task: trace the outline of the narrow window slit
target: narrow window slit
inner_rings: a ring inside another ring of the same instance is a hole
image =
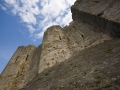
[[[78,29],[74,26],[72,27],[76,30]]]
[[[61,37],[59,36],[60,41],[61,39]]]
[[[18,55],[15,61],[16,63],[19,57]]]
[[[28,55],[29,56],[28,54],[25,61],[29,60],[28,59]]]

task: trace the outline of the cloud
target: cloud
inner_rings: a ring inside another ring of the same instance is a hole
[[[39,33],[35,34],[35,38],[40,39],[43,37],[45,30],[49,27],[53,25],[59,25],[55,22],[50,21],[46,22],[46,26],[42,26],[44,27],[42,29]]]
[[[6,7],[5,7],[0,4],[1,9],[5,11],[6,9],[7,11]]]
[[[70,9],[70,6],[76,1],[74,0],[4,0],[5,3],[3,7],[5,8],[2,10],[9,10],[14,14],[12,15],[16,15],[20,17],[23,24],[25,24],[28,29],[29,33],[34,35],[31,36],[35,39],[39,39],[43,37],[44,32],[49,26],[58,24],[62,26],[66,26],[65,25],[72,21]]]
[[[35,30],[32,25],[27,25],[27,27],[29,30],[30,34],[32,34]]]
[[[26,13],[19,13],[19,15],[24,23],[36,25],[36,19],[34,15],[35,14],[33,14],[29,12],[24,12]]]

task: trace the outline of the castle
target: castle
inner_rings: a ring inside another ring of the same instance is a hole
[[[20,89],[24,90],[25,85],[26,85],[33,80],[33,79],[44,71],[55,66],[55,65],[59,65],[70,59],[72,57],[76,55],[76,53],[77,53],[86,49],[86,50],[90,48],[105,42],[106,41],[110,41],[120,37],[120,9],[119,11],[120,5],[120,1],[118,0],[77,0],[71,8],[72,15],[73,21],[69,23],[69,25],[63,28],[59,25],[55,25],[50,27],[45,31],[42,44],[37,47],[33,45],[23,46],[18,47],[18,48],[3,71],[0,76],[0,90],[20,90]],[[33,89],[36,90],[54,90],[56,89],[44,89],[38,88],[40,89]],[[80,89],[82,90],[94,90],[90,89]],[[61,89],[60,90],[69,90],[71,89]],[[119,62],[119,60],[115,62]],[[27,89],[25,90],[29,90],[31,89]],[[98,89],[94,89],[95,90],[99,90]],[[112,90],[116,90],[115,89],[112,89]],[[119,38],[118,41],[120,41]],[[100,90],[104,90],[102,89],[100,89]],[[120,89],[116,89],[117,90],[119,90]],[[118,57],[119,59],[119,54]],[[105,89],[108,90],[110,89]]]

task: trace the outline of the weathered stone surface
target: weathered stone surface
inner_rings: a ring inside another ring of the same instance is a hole
[[[48,28],[44,35],[43,43],[42,44],[42,49],[40,61],[39,68],[39,73],[40,73],[45,69],[49,67],[51,67],[56,64],[66,60],[72,56],[70,55],[72,55],[76,52],[84,49],[95,45],[104,42],[105,40],[109,40],[111,39],[110,37],[106,35],[101,32],[97,32],[97,29],[95,32],[95,29],[91,26],[85,23],[81,22],[82,23],[74,21],[70,23],[70,25],[63,28],[62,28],[59,26],[53,26]]]
[[[30,74],[31,70],[32,72],[33,70],[34,69],[28,70],[30,66],[31,59],[34,51],[35,51],[36,47],[31,45],[30,45],[26,47],[23,46],[19,47],[18,47],[17,51],[15,53],[4,70],[1,75],[2,80],[1,78],[0,83],[1,83],[0,86],[0,90],[4,90],[6,88],[8,90],[17,90],[25,85],[25,83],[26,83],[33,78],[31,77],[30,76],[28,80],[26,76],[29,74]]]
[[[103,42],[106,40],[110,40],[111,38],[107,35],[106,35],[103,33],[98,31],[98,29],[93,27],[90,25],[86,23],[74,21],[72,22],[71,22],[69,26],[64,27],[64,32],[68,40],[68,45],[70,49],[73,53],[77,51],[83,50],[84,49],[95,45]]]
[[[80,0],[82,1],[77,1],[71,8],[72,13],[72,17],[74,21],[82,21],[88,23],[93,26],[99,29],[99,31],[101,31],[106,34],[110,35],[112,37],[116,38],[120,37],[120,13],[119,15],[120,10],[119,9],[120,5],[120,1],[118,0],[99,0],[99,2],[94,2],[91,0]]]
[[[71,8],[73,21],[67,26],[63,28],[58,25],[52,26],[48,28],[44,34],[43,43],[37,47],[32,45],[24,46],[20,46],[16,51],[4,70],[0,76],[0,90],[120,90],[120,38],[119,40],[120,34],[120,9],[119,11],[120,4],[120,0],[77,0]]]
[[[120,90],[120,39],[116,39],[112,40],[106,41],[104,43],[82,50],[78,52],[73,56],[69,59],[59,64],[54,65],[54,66],[43,71],[43,72],[39,74],[21,90]]]
[[[71,57],[72,53],[69,48],[68,45],[68,40],[65,35],[63,31],[63,30],[64,29],[59,26],[51,26],[53,27],[49,27],[45,33],[44,36],[42,45],[42,49],[40,61],[39,68],[39,73],[40,73],[46,68],[51,67],[56,64],[66,60],[67,59]]]

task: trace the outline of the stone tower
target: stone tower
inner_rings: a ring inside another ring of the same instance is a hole
[[[0,90],[17,90],[22,87],[34,77],[38,71],[37,64],[37,60],[38,60],[35,56],[39,53],[38,50],[36,54],[36,47],[32,45],[29,45],[25,47],[23,46],[18,47],[18,48],[14,54],[4,70],[1,75],[0,84]],[[34,55],[35,53],[36,55]],[[33,58],[34,57],[34,60]]]
[[[92,47],[98,44],[102,43],[107,40],[109,40],[120,37],[120,10],[117,8],[120,7],[120,1],[118,0],[77,0],[73,6],[71,8],[73,21],[67,26],[63,27],[63,28],[57,25],[49,27],[45,32],[42,44],[37,47],[33,45],[24,46],[20,46],[16,51],[4,70],[0,76],[0,90],[18,90],[22,88],[27,84],[29,85],[29,83],[32,79],[36,77],[39,79],[42,79],[37,77],[41,74],[46,70],[53,67],[53,66],[58,65],[66,60],[70,60],[71,57],[74,57],[75,54],[80,52],[85,49]],[[86,67],[91,70],[88,75],[91,75],[94,71],[92,67],[95,63],[90,62],[91,67]],[[105,64],[109,65],[109,62],[110,61],[106,62],[102,61],[104,62],[99,62],[98,66],[101,65],[105,67]],[[86,64],[88,60],[84,61],[83,59],[85,65]],[[44,87],[42,90],[47,90],[49,89],[43,89],[47,87],[42,86]],[[82,76],[82,75],[87,73],[83,73],[79,75]],[[52,83],[56,83],[56,80],[52,82]],[[115,61],[113,59],[110,63]],[[37,90],[41,90],[40,87],[39,89],[35,89]],[[111,51],[111,48],[107,49]],[[95,60],[97,64],[98,61]],[[84,78],[81,79],[84,81]],[[80,68],[84,68],[84,66]],[[61,79],[57,81],[59,82]],[[25,88],[29,88],[31,87],[27,87]],[[31,89],[27,89],[25,90],[29,90]],[[67,78],[71,79],[70,77]],[[85,79],[88,80],[88,78]],[[33,82],[36,83],[36,82],[37,81]],[[85,83],[88,84],[88,82]]]
[[[110,40],[111,38],[103,33],[96,32],[95,33],[94,28],[87,24],[83,24],[85,25],[83,27],[81,22],[79,24],[75,21],[74,21],[70,23],[70,25],[63,28],[59,26],[58,25],[49,27],[44,34],[43,42],[40,46],[36,47],[32,45],[29,45],[25,47],[24,46],[20,46],[15,53],[8,64],[4,70],[1,75],[0,84],[0,90],[17,90],[21,88],[27,84],[30,81],[38,74],[42,72],[44,70],[62,62],[68,59],[72,56],[74,55],[74,53],[84,49],[95,45],[103,42],[106,40]],[[83,29],[86,27],[88,29]]]
[[[49,27],[45,33],[44,36],[42,45],[42,49],[40,61],[39,68],[39,73],[43,71],[44,69],[52,66],[65,60],[71,57],[72,53],[69,48],[68,43],[68,41],[63,31],[63,30],[64,29],[59,26],[51,26],[53,27]]]

